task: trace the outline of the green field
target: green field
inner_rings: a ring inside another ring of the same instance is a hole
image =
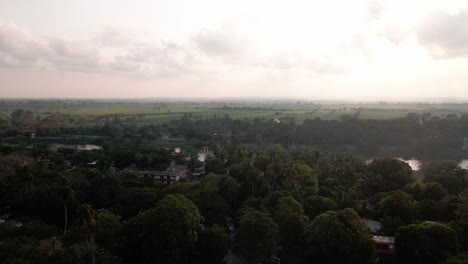
[[[437,116],[443,118],[449,114],[463,115],[468,113],[468,104],[454,104],[446,103],[442,104],[402,103],[358,103],[294,101],[244,101],[163,101],[145,102],[118,100],[113,101],[107,100],[2,100],[0,104],[0,113],[4,116],[9,116],[10,112],[19,109],[31,110],[37,118],[52,116],[59,116],[61,122],[66,125],[73,126],[84,124],[99,124],[116,116],[121,119],[140,125],[154,123],[164,123],[174,119],[178,119],[185,115],[191,115],[192,119],[219,117],[227,115],[234,119],[263,119],[294,120],[297,124],[306,119],[320,118],[326,120],[339,120],[345,115],[353,118],[364,119],[389,119],[406,117],[408,113],[431,113],[431,116]]]

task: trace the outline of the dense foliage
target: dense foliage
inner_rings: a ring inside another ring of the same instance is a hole
[[[227,117],[199,120],[187,117],[158,126],[151,125],[136,127],[119,119],[109,120],[99,127],[73,127],[39,132],[72,136],[73,133],[99,135],[95,143],[102,145],[102,149],[84,150],[51,147],[49,140],[38,138],[21,139],[23,126],[34,118],[29,111],[14,111],[9,122],[3,122],[5,138],[15,134],[23,143],[15,145],[2,143],[0,149],[0,259],[7,263],[205,263],[270,263],[280,259],[282,263],[374,263],[377,257],[371,232],[362,218],[378,220],[383,224],[378,234],[396,236],[396,262],[405,263],[464,263],[468,249],[468,173],[453,162],[425,162],[419,171],[414,171],[403,161],[391,158],[378,158],[368,162],[352,154],[327,152],[309,147],[284,148],[291,144],[310,144],[314,143],[420,145],[422,151],[442,143],[447,148],[456,148],[468,124],[465,119],[426,119],[422,124],[411,115],[405,119],[382,121],[364,121],[345,118],[341,121],[305,120],[303,124],[234,120]],[[173,151],[156,140],[169,131],[174,136],[183,135],[196,150],[208,145],[213,152],[203,163],[197,160],[196,153],[187,150]],[[158,179],[142,177],[136,170],[165,170],[173,160],[189,172],[176,183],[167,186]],[[235,138],[228,140],[213,136],[214,131],[232,129]],[[195,178],[195,171],[203,165],[207,174]]]

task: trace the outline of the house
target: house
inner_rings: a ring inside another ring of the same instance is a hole
[[[390,257],[395,254],[395,240],[393,236],[383,236],[379,235],[382,226],[381,222],[373,220],[367,219],[363,219],[373,235],[373,240],[376,247],[376,252],[378,255],[380,260],[384,258],[384,256]]]
[[[200,179],[204,177],[206,174],[205,164],[202,165],[204,166],[195,168],[194,169],[193,173],[192,171],[192,176],[196,179]]]
[[[394,255],[395,253],[395,241],[394,237],[388,236],[375,236],[374,234],[373,239],[376,246],[376,252],[377,254]]]
[[[151,170],[142,170],[128,169],[140,175],[140,177],[151,178],[157,179],[161,182],[169,185],[170,184],[174,183],[183,178],[187,177],[189,172],[186,167],[185,165],[176,165],[174,161],[172,161],[167,169],[163,171]]]

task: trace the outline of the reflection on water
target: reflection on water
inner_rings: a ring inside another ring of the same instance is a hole
[[[93,150],[101,150],[102,148],[101,146],[88,144],[82,145],[77,145],[59,144],[51,144],[50,147],[52,150],[56,150],[60,148],[71,149],[76,149],[81,151],[86,150],[86,151]]]
[[[467,169],[468,171],[468,159],[464,159],[466,160],[462,160],[459,164],[459,168],[460,167],[464,169]]]
[[[418,171],[421,167],[422,164],[420,160],[412,159],[410,159],[406,160],[401,158],[397,158],[397,159],[402,161],[406,163],[410,166],[413,171]]]
[[[395,157],[395,159],[401,160],[409,165],[413,171],[416,171],[420,169],[422,165],[422,164],[421,160],[413,159],[406,159]],[[468,159],[465,159],[458,163],[458,166],[464,169],[467,169],[468,171]],[[368,164],[374,160],[372,159],[370,159],[365,162]]]
[[[422,164],[420,160],[414,159],[406,159],[408,160],[401,158],[397,157],[393,157],[408,164],[414,172],[420,169],[421,165]],[[370,164],[374,159],[374,158],[372,159],[368,159],[366,162],[366,164]]]

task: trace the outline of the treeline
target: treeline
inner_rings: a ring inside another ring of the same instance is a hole
[[[468,247],[468,173],[451,162],[438,162],[426,163],[417,174],[404,162],[387,158],[377,159],[369,164],[353,155],[327,153],[305,149],[289,151],[278,145],[271,146],[264,151],[250,152],[241,144],[227,144],[215,150],[215,156],[207,160],[205,165],[208,175],[200,180],[185,178],[173,185],[163,185],[157,179],[143,178],[124,169],[130,163],[136,163],[138,167],[147,168],[168,164],[173,158],[187,166],[188,170],[202,165],[192,157],[187,160],[188,152],[175,156],[167,149],[132,143],[105,146],[102,151],[80,152],[76,150],[51,151],[37,146],[31,149],[2,146],[0,160],[0,218],[5,219],[0,224],[0,259],[5,263],[223,263],[269,263],[277,257],[284,263],[374,263],[376,256],[372,235],[362,218],[378,220],[383,224],[379,234],[396,236],[396,255],[384,263],[466,263]],[[98,160],[97,166],[88,166],[89,160]]]
[[[188,140],[217,140],[212,134],[231,130],[233,137],[237,142],[253,144],[260,146],[267,146],[271,144],[280,144],[285,146],[296,145],[316,146],[329,145],[351,145],[356,153],[367,155],[376,155],[380,147],[395,147],[404,153],[426,159],[454,159],[461,158],[465,153],[464,148],[465,140],[468,136],[468,116],[457,116],[450,118],[441,119],[437,117],[432,117],[428,114],[423,115],[409,114],[407,118],[387,120],[362,120],[346,117],[341,120],[306,119],[302,124],[296,124],[291,120],[278,123],[273,120],[264,120],[258,119],[253,121],[232,119],[228,116],[212,119],[195,120],[188,118],[170,121],[170,127],[174,127],[173,131],[177,134],[185,136]]]
[[[20,110],[12,111],[10,118],[0,117],[3,137],[29,137],[30,132],[34,131],[38,137],[77,135],[89,135],[107,137],[113,140],[123,139],[158,140],[164,135],[169,135],[173,137],[181,136],[190,141],[201,141],[206,142],[227,140],[226,134],[230,131],[232,135],[231,139],[235,142],[260,146],[267,146],[271,144],[318,146],[328,145],[343,146],[350,146],[352,151],[366,155],[374,155],[382,148],[395,148],[402,152],[425,159],[455,159],[467,154],[465,144],[468,137],[468,115],[447,114],[445,118],[433,117],[429,113],[421,114],[411,113],[405,118],[386,120],[361,120],[348,116],[344,116],[339,120],[305,119],[301,124],[296,124],[293,118],[282,117],[280,121],[263,119],[247,120],[232,119],[227,115],[211,118],[202,118],[187,114],[177,120],[172,120],[163,124],[153,124],[137,126],[133,117],[103,116],[103,123],[91,125],[81,123],[77,120],[73,120],[73,125],[64,125],[64,121],[58,116],[53,115],[44,117],[34,116],[30,110]]]

